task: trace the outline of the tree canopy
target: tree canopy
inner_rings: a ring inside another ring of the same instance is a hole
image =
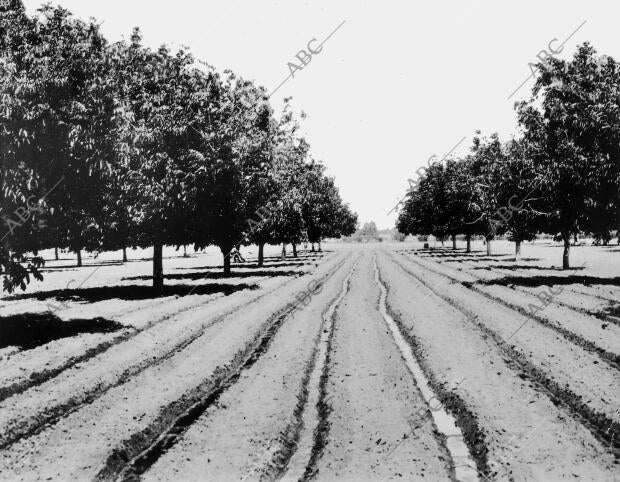
[[[4,290],[24,289],[32,276],[41,279],[39,250],[55,247],[75,251],[81,264],[81,250],[96,251],[129,247],[153,247],[153,285],[157,291],[163,288],[162,246],[218,246],[223,255],[225,273],[230,273],[230,252],[236,245],[258,243],[261,253],[265,243],[300,243],[353,233],[357,219],[340,197],[333,178],[327,176],[324,165],[311,157],[309,144],[298,133],[298,123],[291,113],[288,102],[280,120],[276,119],[264,88],[229,71],[222,72],[198,62],[186,48],[173,52],[165,45],[155,50],[145,47],[137,27],[127,41],[108,43],[95,21],[76,20],[66,8],[46,6],[29,18],[20,0],[13,0],[0,5],[0,176],[0,214],[7,227],[0,248],[0,273],[4,275]]]
[[[586,43],[579,47],[570,61],[551,58],[537,65],[541,73],[533,88],[531,98],[516,105],[520,129],[519,136],[503,143],[495,133],[487,138],[477,133],[469,154],[462,157],[431,165],[409,192],[397,221],[397,228],[404,234],[432,234],[440,238],[465,234],[468,240],[473,235],[484,235],[489,251],[491,239],[499,235],[506,235],[515,242],[517,256],[522,241],[531,240],[539,233],[549,233],[564,242],[563,268],[569,268],[570,237],[579,232],[589,233],[606,244],[612,238],[612,231],[620,229],[620,67],[612,57],[597,54],[592,46]]]

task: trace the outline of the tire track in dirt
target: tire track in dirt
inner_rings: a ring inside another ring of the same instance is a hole
[[[308,479],[315,469],[315,463],[320,454],[324,438],[325,420],[323,408],[325,404],[325,396],[324,381],[326,377],[327,365],[333,332],[335,314],[336,310],[350,289],[350,281],[359,261],[359,257],[344,280],[340,292],[329,305],[324,314],[316,352],[307,386],[304,390],[308,393],[307,400],[300,416],[300,424],[301,431],[297,434],[294,452],[286,463],[286,472],[282,474],[281,479],[286,482],[295,482]]]
[[[206,330],[220,323],[233,314],[262,299],[277,291],[286,281],[279,284],[262,294],[232,308],[192,330],[188,335],[158,356],[142,360],[122,372],[113,383],[99,384],[77,397],[71,398],[65,402],[48,408],[42,413],[37,413],[34,417],[30,417],[0,434],[0,450],[4,449],[22,439],[30,437],[53,425],[63,418],[78,410],[83,406],[91,403],[111,389],[127,383],[131,378],[149,368],[163,363],[177,353],[181,351],[203,335]],[[335,272],[346,260],[341,260],[333,270]]]
[[[473,415],[457,397],[450,399],[456,417],[451,416],[441,406],[436,410],[431,410],[431,415],[435,425],[452,459],[452,467],[454,471],[454,478],[458,481],[478,481],[478,471],[487,472],[486,449],[479,444],[480,436],[480,431]],[[375,255],[373,259],[375,279],[381,290],[379,309],[392,334],[394,340],[426,403],[429,407],[438,392],[436,383],[432,384],[428,375],[428,370],[423,370],[420,361],[406,335],[407,331],[403,327],[391,314],[387,304],[388,291],[381,277]],[[470,428],[473,424],[477,430],[464,431],[462,427]],[[472,458],[472,454],[476,460],[475,464]],[[448,400],[444,393],[444,400]]]
[[[502,299],[479,288],[470,282],[466,282],[437,270],[429,267],[409,256],[408,255],[407,259],[424,269],[440,276],[447,278],[480,295],[494,302],[499,303],[508,308],[535,321],[541,325],[554,331],[570,342],[589,352],[596,354],[605,363],[616,370],[620,370],[620,354],[612,353],[597,345],[593,342],[584,338],[584,337],[565,328],[552,323],[540,316],[531,313],[521,306]],[[476,276],[468,273],[469,276],[476,278]]]
[[[620,431],[620,422],[614,421],[605,414],[592,409],[585,403],[581,401],[581,397],[567,388],[562,387],[548,375],[525,358],[525,356],[501,338],[501,336],[477,320],[477,315],[465,308],[459,303],[439,291],[431,284],[404,266],[390,253],[390,257],[403,271],[417,280],[437,296],[462,313],[470,323],[491,339],[506,357],[508,366],[517,372],[522,374],[523,378],[528,380],[549,397],[551,401],[557,405],[562,406],[573,419],[587,428],[602,445],[609,448],[616,457],[620,457],[620,440],[615,438],[615,434]],[[432,272],[433,271],[420,264],[415,263],[422,268]],[[450,278],[449,276],[439,273],[435,273],[441,276]]]
[[[452,480],[452,461],[443,441],[430,425],[417,432],[411,424],[418,410],[427,410],[427,406],[378,308],[381,292],[373,278],[372,249],[365,249],[364,257],[352,279],[350,292],[337,309],[328,359],[321,383],[323,403],[319,405],[320,423],[316,431],[315,439],[318,443],[311,461],[304,476],[304,480],[390,480],[400,478],[404,480],[421,480],[423,476],[435,480]]]
[[[216,402],[224,392],[237,382],[242,373],[252,367],[256,362],[269,348],[274,337],[284,322],[298,308],[287,305],[284,312],[277,312],[268,319],[263,328],[241,351],[236,354],[232,362],[213,377],[207,380],[161,411],[157,419],[142,431],[121,443],[119,447],[114,449],[94,479],[98,480],[134,481],[139,479],[167,450],[171,449],[193,423],[210,407]],[[346,257],[331,271],[319,279],[318,283],[322,285],[338,271],[346,263]]]

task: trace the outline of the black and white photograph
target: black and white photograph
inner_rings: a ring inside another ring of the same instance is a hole
[[[266,482],[377,482],[390,481],[491,482],[620,481],[620,4],[612,0],[491,1],[323,0],[0,0],[0,482]]]

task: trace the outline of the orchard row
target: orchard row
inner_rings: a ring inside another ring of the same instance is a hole
[[[64,8],[45,6],[34,16],[27,16],[21,0],[11,0],[0,6],[0,148],[1,203],[0,212],[5,230],[0,249],[0,268],[5,277],[4,290],[24,289],[31,276],[38,278],[43,261],[36,253],[45,248],[70,249],[80,256],[81,250],[96,251],[153,246],[153,284],[159,291],[163,285],[161,258],[163,245],[193,245],[197,250],[212,245],[221,248],[225,273],[230,271],[230,251],[242,244],[258,244],[261,263],[264,244],[319,242],[324,238],[350,234],[356,229],[357,217],[342,200],[332,178],[326,175],[324,166],[313,158],[287,102],[281,115],[276,117],[264,89],[227,71],[221,74],[211,67],[197,61],[184,49],[172,53],[165,45],[156,50],[143,46],[138,28],[127,41],[108,43],[96,23],[77,20]]]
[[[564,243],[563,268],[569,269],[570,238],[577,233],[589,234],[598,242],[607,244],[620,227],[620,65],[611,57],[598,54],[588,43],[579,47],[571,61],[549,58],[537,65],[539,72],[530,98],[515,105],[519,123],[519,134],[507,142],[502,142],[496,133],[489,137],[475,136],[470,153],[460,158],[449,157],[445,162],[429,163],[410,184],[410,189],[402,205],[397,223],[400,233],[431,235],[443,238],[464,234],[468,241],[475,235],[484,235],[489,253],[491,240],[503,234],[515,242],[518,257],[522,241],[534,239],[538,233],[551,234]]]

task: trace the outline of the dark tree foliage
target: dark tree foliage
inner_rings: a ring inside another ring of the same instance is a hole
[[[546,217],[544,231],[558,235],[564,242],[563,268],[569,269],[570,237],[582,230],[589,231],[599,236],[619,226],[620,212],[620,67],[612,57],[597,55],[593,47],[586,43],[579,47],[572,60],[550,59],[539,67],[541,73],[534,87],[531,100],[518,104],[519,118],[525,137],[540,153],[536,168],[540,171],[542,195]]]
[[[310,158],[309,145],[296,134],[298,125],[287,106],[280,122],[275,120],[264,89],[227,71],[222,76],[210,67],[199,67],[187,50],[171,52],[165,45],[156,50],[143,47],[139,30],[135,29],[128,42],[107,43],[95,21],[80,22],[62,7],[43,6],[35,18],[28,17],[20,0],[0,3],[0,214],[6,226],[0,245],[0,268],[5,290],[24,289],[31,278],[42,279],[39,269],[44,262],[36,253],[45,248],[61,248],[75,251],[81,264],[81,250],[96,251],[134,247],[153,247],[153,287],[160,292],[164,286],[163,247],[167,246],[219,247],[224,257],[224,273],[230,273],[230,250],[242,244],[257,242],[261,255],[266,242],[299,244],[311,237],[314,241],[349,233],[356,218],[342,201],[332,178],[326,177],[324,167]]]
[[[538,65],[541,73],[534,86],[531,99],[516,105],[523,136],[503,144],[495,134],[487,138],[476,135],[471,153],[462,158],[431,166],[409,193],[397,221],[397,229],[404,234],[434,235],[440,238],[464,233],[469,241],[472,235],[484,235],[490,252],[490,242],[495,236],[506,235],[516,244],[516,258],[520,255],[521,242],[534,239],[537,233],[550,233],[564,242],[563,268],[569,269],[570,238],[580,232],[591,233],[596,242],[607,243],[620,225],[620,67],[612,57],[598,55],[588,43],[579,47],[572,60],[567,61],[550,58]]]

